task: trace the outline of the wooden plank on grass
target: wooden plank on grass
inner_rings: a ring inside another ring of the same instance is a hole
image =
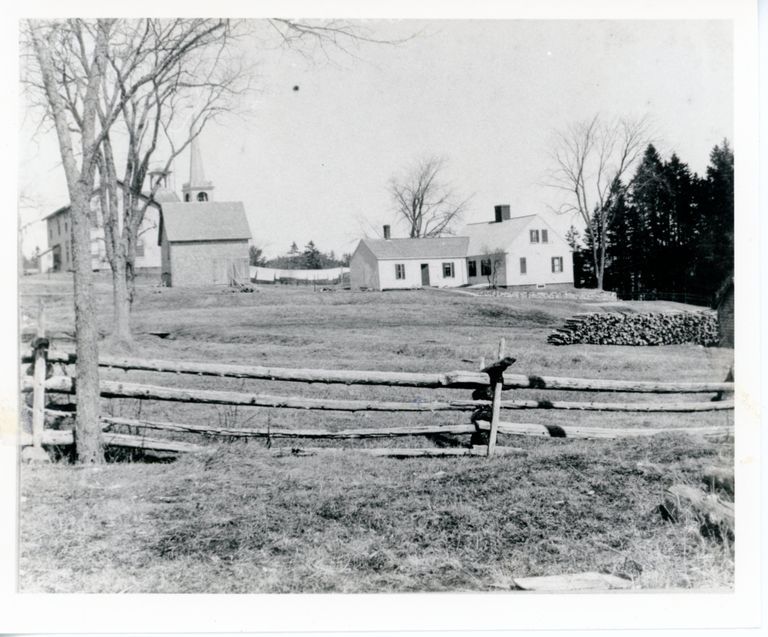
[[[499,425],[499,432],[503,434],[531,436],[540,436],[556,438],[605,439],[612,439],[651,436],[661,434],[683,434],[707,437],[720,437],[733,433],[733,427],[729,425],[721,426],[693,427],[679,427],[657,428],[627,427],[621,428],[562,425],[534,423],[514,423],[501,421]],[[488,421],[477,420],[476,425],[482,430],[490,430],[490,425]]]
[[[607,590],[615,590],[630,589],[633,585],[630,580],[612,575],[593,572],[586,573],[555,575],[551,576],[519,577],[513,578],[510,588],[527,591],[550,592],[581,592]]]

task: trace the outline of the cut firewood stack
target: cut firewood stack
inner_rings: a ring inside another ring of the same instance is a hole
[[[577,314],[566,320],[564,327],[555,330],[548,338],[548,343],[556,345],[585,344],[626,345],[662,345],[692,343],[708,346],[718,345],[718,328],[716,312],[709,310],[692,312],[665,312],[632,314],[617,312]]]

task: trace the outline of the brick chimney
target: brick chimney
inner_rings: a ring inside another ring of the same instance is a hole
[[[384,225],[383,228],[383,238],[386,240],[390,239],[390,226],[388,225]]]
[[[511,219],[510,218],[510,205],[494,205],[495,218],[495,222],[499,222]]]

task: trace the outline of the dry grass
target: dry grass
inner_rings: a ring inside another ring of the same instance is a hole
[[[732,467],[733,443],[711,443],[679,435],[624,441],[583,441],[507,438],[499,442],[526,448],[523,457],[392,460],[339,454],[329,457],[272,457],[260,442],[219,444],[211,457],[186,457],[173,464],[111,464],[94,470],[66,465],[22,467],[20,587],[26,591],[111,592],[263,592],[495,590],[511,577],[597,570],[627,577],[643,588],[732,586],[733,546],[703,537],[693,519],[677,524],[663,522],[656,510],[665,488],[676,482],[699,484],[702,467],[714,463]],[[388,293],[314,293],[307,289],[265,288],[255,295],[141,287],[134,319],[137,337],[136,356],[293,366],[421,371],[478,368],[480,356],[492,359],[499,336],[505,336],[517,370],[528,373],[613,378],[720,380],[725,376],[733,351],[686,346],[636,348],[600,346],[549,347],[545,335],[564,318],[586,308],[576,302],[538,302],[417,292]],[[249,408],[236,409],[126,400],[104,402],[106,412],[208,424],[340,427],[444,421],[466,422],[467,415],[357,415]],[[369,387],[321,386],[115,372],[116,377],[145,382],[341,397],[424,397],[424,391]],[[721,424],[726,416],[720,414],[574,414],[570,412],[506,412],[507,420],[634,426]],[[51,298],[49,315],[64,329],[72,325],[66,301]],[[109,324],[109,286],[101,282],[100,317],[105,332]],[[23,282],[22,288],[61,290],[65,280]],[[394,445],[426,446],[433,441],[416,439]],[[165,341],[147,334],[164,329],[171,333]],[[595,399],[594,395],[568,393],[570,400]],[[448,390],[427,395],[466,396]]]

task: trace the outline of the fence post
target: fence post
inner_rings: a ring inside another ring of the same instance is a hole
[[[45,385],[47,366],[47,357],[49,342],[45,335],[45,318],[44,307],[41,301],[39,308],[37,323],[37,335],[32,344],[34,360],[33,365],[33,403],[32,426],[32,448],[25,452],[25,460],[50,461],[49,457],[42,446],[43,433],[45,420]]]
[[[503,383],[503,367],[501,369],[492,373],[489,373],[491,385],[493,392],[492,415],[488,440],[487,453],[488,457],[492,456],[496,445],[498,428],[500,417],[500,404],[502,395]],[[505,353],[505,338],[502,337],[499,344],[498,353],[498,361],[500,362],[504,359]]]

